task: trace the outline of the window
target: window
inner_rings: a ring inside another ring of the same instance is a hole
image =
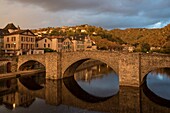
[[[47,42],[46,38],[45,41],[46,42]]]
[[[34,42],[34,38],[31,38],[31,42]]]
[[[6,48],[10,48],[10,44],[6,44]]]
[[[24,49],[24,45],[22,43],[21,45],[21,49]]]
[[[26,44],[26,49],[28,49],[28,44]]]
[[[24,41],[24,37],[21,37],[21,41]]]
[[[34,44],[31,44],[31,49],[34,49]]]
[[[13,37],[13,41],[16,41],[16,37]]]
[[[50,47],[50,44],[48,44],[48,47]]]
[[[46,44],[44,44],[45,49],[46,48]]]
[[[9,42],[9,37],[7,37],[7,42]]]

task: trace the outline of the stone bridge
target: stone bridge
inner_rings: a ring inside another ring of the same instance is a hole
[[[82,51],[80,52],[73,52],[53,53],[48,53],[40,55],[27,55],[19,56],[18,59],[18,70],[22,67],[24,63],[26,63],[30,61],[36,61],[44,65],[46,69],[46,78],[49,79],[59,79],[71,76],[73,76],[74,73],[77,67],[85,61],[91,59],[98,60],[108,65],[118,74],[119,78],[119,84],[125,86],[132,86],[139,87],[142,83],[143,80],[147,74],[151,71],[155,69],[160,68],[170,67],[170,55],[160,54],[153,54],[133,53],[122,53],[118,52],[100,51]]]

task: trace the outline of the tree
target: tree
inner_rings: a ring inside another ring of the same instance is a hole
[[[147,43],[142,43],[141,46],[141,51],[144,52],[148,52],[150,49],[150,45]]]
[[[47,52],[57,52],[54,50],[49,48],[45,48],[44,50],[45,54]]]
[[[60,32],[56,30],[53,30],[50,35],[52,36],[56,36],[60,35]]]

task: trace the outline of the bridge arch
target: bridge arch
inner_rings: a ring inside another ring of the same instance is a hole
[[[18,68],[18,70],[22,71],[25,70],[37,69],[41,69],[39,68],[44,69],[45,69],[45,65],[44,65],[41,63],[35,60],[29,60],[21,64]]]
[[[63,78],[66,77],[72,76],[76,70],[78,66],[79,66],[84,62],[91,59],[93,60],[97,60],[108,65],[110,67],[118,74],[118,60],[117,60],[118,58],[114,56],[113,55],[113,59],[111,59],[111,60],[106,57],[108,56],[104,56],[102,53],[98,55],[102,55],[100,57],[95,55],[91,54],[87,52],[81,52],[84,54],[79,53],[81,54],[77,54],[77,51],[76,54],[69,56],[69,54],[67,55],[63,55],[67,57],[68,58],[62,57],[63,58],[62,65],[62,72]],[[66,52],[65,54],[67,54]]]
[[[142,74],[141,83],[141,84],[145,82],[146,80],[147,75],[151,72],[155,70],[164,69],[165,69],[169,68],[170,70],[170,66],[167,66],[163,67],[147,67],[149,68],[143,71],[146,71]]]
[[[119,57],[119,54],[117,53],[113,54],[112,52],[95,52],[88,51],[84,52],[73,52],[70,54],[69,52],[65,53],[62,54],[62,60],[61,58],[62,66],[62,76],[63,76],[62,78],[66,77],[71,76],[73,75],[77,67],[83,63],[84,62],[90,59],[97,60],[102,62],[106,64],[112,68],[117,74],[119,74],[118,72],[119,64],[118,66],[119,59],[118,61]]]
[[[140,79],[142,84],[145,79],[148,73],[154,70],[162,68],[170,68],[170,55],[160,54],[141,54],[141,58],[140,61],[141,59],[140,64],[141,62],[140,66],[141,74]]]
[[[26,55],[18,56],[18,66],[17,70],[21,70],[21,67],[27,63],[34,62],[38,62],[44,66],[46,69],[45,56],[46,55],[37,54],[39,55]]]
[[[83,63],[88,60],[95,60],[97,59],[86,58],[84,59],[82,59],[77,61],[70,65],[69,64],[67,68],[64,72],[63,78],[64,77],[68,77],[74,75],[75,72],[78,67]],[[117,74],[119,73],[116,71],[116,67],[110,66],[116,73]],[[100,61],[101,62],[107,64],[106,62]]]

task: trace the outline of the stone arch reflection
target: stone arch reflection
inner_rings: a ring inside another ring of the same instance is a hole
[[[44,88],[45,80],[45,73],[38,73],[36,74],[32,75],[34,76],[29,76],[21,77],[19,78],[19,82],[28,89],[31,90],[40,90]]]
[[[75,81],[74,76],[72,76],[64,79],[63,80],[64,84],[69,91],[76,97],[82,100],[87,102],[94,103],[105,101],[113,96],[103,97],[99,97],[92,95],[88,93],[80,87],[76,80]]]
[[[45,66],[39,62],[34,60],[30,60],[22,64],[19,68],[20,71],[27,70],[37,69],[41,69],[45,70]]]
[[[145,95],[153,102],[159,105],[169,107],[170,109],[170,103],[169,105],[170,101],[170,100],[165,99],[157,95],[149,89],[146,83],[147,82],[144,82],[141,87],[142,87],[142,89]]]
[[[169,86],[170,84],[170,69],[168,68],[159,68],[161,69],[154,70],[147,74],[144,79],[143,81],[142,88],[143,91],[148,98],[155,103],[162,106],[170,107],[169,102],[170,104],[170,96],[169,98],[170,90]]]

